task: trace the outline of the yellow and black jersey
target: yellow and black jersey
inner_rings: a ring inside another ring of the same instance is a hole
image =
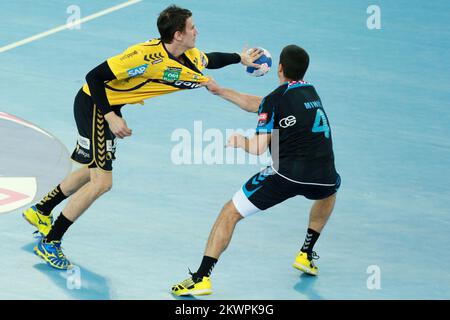
[[[110,105],[120,105],[138,103],[143,104],[143,100],[184,89],[194,89],[200,87],[200,83],[205,82],[209,79],[202,74],[202,70],[208,65],[208,59],[207,55],[196,48],[191,49],[185,52],[182,56],[183,61],[181,61],[169,53],[160,39],[153,39],[147,42],[137,44],[130,47],[120,54],[110,58],[106,61],[116,79],[105,81],[105,88],[107,99]],[[88,85],[84,84],[83,90],[86,94],[91,95]]]

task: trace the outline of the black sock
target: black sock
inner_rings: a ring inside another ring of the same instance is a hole
[[[192,276],[192,277],[196,282],[202,280],[204,276],[209,277],[214,267],[218,260],[218,259],[213,258],[208,256],[204,256],[202,260],[201,264],[198,270]]]
[[[302,252],[307,252],[305,253],[311,254],[313,250],[313,248],[320,235],[320,233],[308,228],[304,243],[302,248],[301,249]]]
[[[69,220],[61,213],[57,219],[54,223],[49,233],[45,238],[46,243],[47,242],[54,241],[61,241],[62,238],[65,233],[68,229],[73,223],[73,222]]]
[[[68,197],[66,196],[65,196],[61,190],[60,185],[58,185],[55,189],[50,192],[37,204],[36,205],[37,210],[42,214],[47,216],[50,215],[51,211],[60,203]]]

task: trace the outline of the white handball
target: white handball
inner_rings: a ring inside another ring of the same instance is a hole
[[[272,64],[272,59],[271,54],[265,49],[260,47],[256,48],[259,49],[263,50],[263,54],[261,57],[254,61],[255,64],[259,64],[261,68],[257,69],[253,67],[246,67],[246,73],[250,75],[255,77],[259,77],[264,75],[269,72],[270,69]],[[250,49],[246,52],[249,53],[253,49]]]

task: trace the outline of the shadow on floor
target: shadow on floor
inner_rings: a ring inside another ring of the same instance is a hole
[[[299,276],[299,281],[298,283],[294,285],[294,289],[300,293],[306,296],[308,299],[313,300],[323,300],[324,298],[314,290],[314,285],[318,278],[315,276],[313,276],[303,273]]]
[[[40,262],[33,267],[47,276],[50,280],[67,293],[68,297],[81,300],[110,300],[111,298],[109,285],[106,278],[89,270],[81,265],[75,265],[72,270],[58,270],[49,266],[40,258],[36,255],[36,260]],[[37,242],[33,242],[26,245],[21,249],[34,254],[33,249],[36,243]]]
[[[194,296],[179,296],[172,294],[173,298],[176,300],[201,300]]]

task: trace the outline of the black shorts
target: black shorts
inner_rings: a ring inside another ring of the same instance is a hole
[[[99,168],[106,171],[112,171],[112,161],[115,160],[116,138],[109,128],[108,124],[100,110],[94,104],[91,97],[85,93],[81,89],[75,97],[74,106],[74,115],[79,135],[75,149],[72,154],[71,158],[75,161],[81,164],[87,165],[91,168]]]
[[[255,213],[261,210],[265,210],[295,196],[300,195],[312,200],[318,200],[326,198],[336,193],[340,186],[341,180],[338,173],[335,184],[304,183],[294,182],[289,180],[275,172],[271,167],[267,168],[256,174],[246,182],[240,190],[233,196],[233,202],[239,212],[244,217]]]

